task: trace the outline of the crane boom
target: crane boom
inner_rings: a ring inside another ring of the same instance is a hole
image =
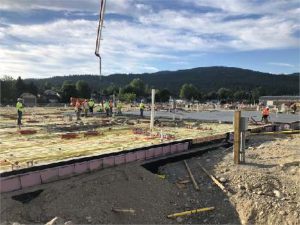
[[[102,36],[102,32],[104,17],[106,4],[106,0],[100,0],[100,7],[99,20],[97,33],[96,46],[95,50],[95,54],[99,59],[99,73],[101,77],[101,60],[100,51],[100,44]]]

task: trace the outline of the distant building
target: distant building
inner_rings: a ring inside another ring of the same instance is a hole
[[[52,90],[45,90],[43,94],[43,98],[45,102],[50,103],[58,103],[60,101],[61,97],[58,92],[56,92]]]
[[[288,106],[294,103],[300,104],[300,96],[261,96],[259,99],[259,103],[264,105],[267,106],[282,106],[280,105],[284,104]]]
[[[20,96],[23,100],[23,102],[25,106],[30,107],[36,106],[37,101],[37,97],[34,95],[30,93],[24,93]]]

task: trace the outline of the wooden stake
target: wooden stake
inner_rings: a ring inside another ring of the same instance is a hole
[[[184,162],[184,163],[186,167],[190,177],[193,183],[195,189],[199,191],[200,189],[197,183],[194,178],[193,174],[192,174],[190,169],[185,159]]]
[[[203,167],[202,168],[201,164],[198,163],[198,164],[200,167],[212,180],[222,191],[226,193],[228,192],[224,186],[212,175]]]
[[[234,114],[234,162],[235,164],[239,164],[240,162],[240,152],[241,138],[240,134],[241,132],[240,125],[241,111],[235,111]]]
[[[150,125],[150,130],[153,131],[154,127],[154,119],[155,111],[154,113],[155,109],[155,89],[152,89],[151,94],[151,101],[152,99],[151,110]]]

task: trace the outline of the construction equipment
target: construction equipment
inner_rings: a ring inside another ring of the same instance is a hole
[[[105,10],[106,4],[106,0],[100,0],[100,6],[99,21],[97,34],[96,45],[95,54],[99,59],[99,73],[101,77],[101,63],[100,48],[100,44],[102,37],[102,32],[104,17]]]

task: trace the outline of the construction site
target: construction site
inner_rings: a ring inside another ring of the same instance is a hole
[[[11,102],[16,100],[13,105],[1,103],[0,138],[0,224],[11,225],[36,224],[55,225],[96,224],[233,224],[250,225],[281,224],[292,225],[300,224],[300,111],[300,96],[265,96],[252,98],[254,92],[263,89],[255,85],[245,92],[241,87],[235,89],[235,96],[229,89],[217,87],[223,90],[223,99],[217,94],[209,101],[205,101],[196,90],[199,100],[195,101],[192,93],[189,99],[173,99],[170,92],[164,89],[169,101],[156,101],[158,91],[152,86],[143,86],[148,91],[142,90],[147,96],[138,96],[132,93],[122,93],[131,100],[123,100],[115,95],[104,94],[97,98],[98,93],[82,98],[75,93],[62,100],[56,88],[45,90],[43,94],[24,93],[6,101]],[[100,0],[95,54],[99,63],[99,82],[102,82],[102,60],[100,50],[106,5],[106,0]],[[133,88],[127,85],[118,89],[119,94],[123,90]],[[136,9],[142,10],[149,9],[140,3]],[[47,103],[40,104],[37,100],[39,95],[39,100],[47,99]],[[244,101],[231,101],[240,95]],[[65,87],[72,87],[70,83],[64,81]],[[193,89],[193,84],[186,84],[187,88]],[[281,66],[292,67],[288,64],[280,63]],[[111,18],[119,16],[111,14]],[[243,81],[237,80],[237,85]],[[216,71],[223,70],[218,67]]]
[[[237,164],[233,156],[234,127],[231,121],[196,120],[183,117],[194,112],[172,113],[156,110],[151,130],[151,117],[135,115],[134,108],[124,109],[123,115],[108,117],[103,113],[94,113],[77,121],[72,107],[50,108],[36,107],[27,109],[24,116],[22,129],[16,131],[14,107],[1,108],[1,221],[10,224],[14,222],[25,224],[54,222],[52,224],[75,224],[134,223],[260,224],[299,224],[299,154],[298,147],[300,142],[299,121],[292,121],[295,115],[291,115],[290,122],[273,122],[269,124],[247,120],[244,145],[244,159]],[[220,114],[234,111],[220,110]],[[156,116],[163,112],[166,116]]]

